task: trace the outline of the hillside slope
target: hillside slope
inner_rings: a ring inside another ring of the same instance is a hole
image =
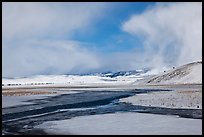
[[[170,70],[157,75],[155,75],[141,81],[135,82],[132,84],[147,85],[155,85],[172,84],[202,84],[202,61],[198,61],[200,62],[195,62],[184,65],[177,68],[174,68]]]

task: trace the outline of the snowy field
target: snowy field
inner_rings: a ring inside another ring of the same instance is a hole
[[[51,75],[47,76],[39,75],[37,76],[36,76],[25,78],[17,78],[13,79],[3,78],[2,81],[3,86],[2,87],[3,89],[7,88],[28,87],[38,87],[63,86],[91,86],[95,85],[100,86],[114,86],[125,85],[129,84],[128,85],[138,80],[140,80],[144,78],[144,75],[138,76],[134,75],[126,76],[120,76],[112,78],[108,77],[97,76],[88,75],[88,76],[68,75]]]
[[[202,120],[198,119],[179,118],[175,116],[159,115],[152,114],[136,113],[115,113],[113,114],[108,114],[98,115],[86,116],[76,117],[71,119],[59,121],[52,121],[46,122],[36,127],[36,128],[40,128],[44,129],[47,133],[52,134],[62,134],[67,135],[71,134],[86,135],[202,135]]]
[[[202,89],[195,91],[188,91],[190,90],[184,91],[172,91],[168,92],[166,91],[156,92],[137,94],[137,95],[126,98],[120,99],[121,102],[131,103],[135,105],[148,106],[158,107],[173,108],[177,108],[196,109],[202,109]]]

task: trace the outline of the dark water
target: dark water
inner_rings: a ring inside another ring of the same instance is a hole
[[[33,127],[46,121],[59,120],[69,119],[74,117],[81,116],[99,114],[103,114],[121,112],[149,113],[167,115],[177,115],[181,117],[194,118],[202,119],[202,110],[196,109],[171,109],[167,108],[151,107],[137,106],[125,103],[119,102],[119,99],[146,92],[157,91],[162,91],[159,89],[149,90],[141,89],[143,90],[135,89],[137,90],[127,91],[81,91],[80,93],[70,94],[64,94],[43,99],[28,100],[31,102],[33,102],[36,104],[28,105],[24,105],[6,108],[2,109],[2,134],[7,135],[26,135],[24,134],[33,135],[40,135],[47,134],[43,130],[39,129],[34,129]]]

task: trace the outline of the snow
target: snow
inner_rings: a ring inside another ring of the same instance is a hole
[[[7,78],[2,78],[2,88],[21,87],[41,87],[53,85],[62,86],[67,86],[94,85],[94,84],[101,85],[134,85],[166,84],[202,84],[202,62],[195,62],[193,63],[187,64],[174,69],[171,69],[165,72],[161,73],[158,73],[162,71],[160,70],[153,69],[146,72],[133,75],[126,75],[114,77],[106,77],[98,75],[44,75],[39,75],[30,77],[22,78],[15,78],[11,79]]]
[[[19,78],[11,79],[3,78],[2,81],[3,86],[1,86],[5,88],[8,87],[29,87],[27,86],[38,87],[44,86],[57,85],[64,86],[91,85],[95,84],[102,85],[125,85],[130,84],[136,80],[144,79],[143,78],[143,76],[134,76],[136,75],[123,76],[113,77],[115,78],[97,76],[89,75],[85,76],[73,75],[40,75],[38,76],[31,77],[25,78]]]
[[[15,79],[2,78],[2,89],[6,88],[27,87],[56,86],[76,86],[76,90],[81,90],[82,86],[94,86],[96,91],[105,89],[112,90],[115,89],[111,85],[117,86],[118,90],[123,90],[123,88],[157,88],[162,85],[171,86],[173,85],[184,84],[188,86],[181,90],[165,91],[161,91],[137,94],[127,98],[120,99],[121,102],[131,103],[134,105],[150,106],[172,108],[202,109],[202,89],[194,89],[192,90],[188,84],[202,84],[202,62],[197,62],[195,63],[187,64],[183,66],[157,74],[160,71],[154,70],[138,75],[133,75],[112,77],[103,77],[99,75],[87,75],[83,76],[75,75],[41,75],[24,78],[13,78]],[[180,134],[178,135],[202,134],[202,119],[196,119],[180,118],[175,116],[137,113],[121,113],[106,114],[75,117],[71,119],[56,121],[49,121],[35,127],[36,128],[41,128],[50,134],[91,134],[106,135],[113,134],[126,135],[130,134],[143,135],[151,134],[160,135],[160,134],[171,135]],[[59,94],[44,94],[42,95],[16,96],[2,96],[2,108],[10,107],[19,105],[34,104],[31,102],[25,102],[33,99],[42,99],[51,96],[55,96]],[[67,93],[66,89],[60,89],[67,94],[71,94],[72,92]],[[90,90],[88,87],[82,90]],[[105,85],[108,87],[99,87]],[[88,110],[93,108],[84,108]],[[155,87],[150,87],[155,85]]]
[[[184,67],[183,69],[188,69],[186,73],[188,73],[187,75],[180,77],[176,77],[166,82],[163,81],[163,83],[172,83],[179,84],[177,83],[188,84],[197,84],[195,83],[199,84],[197,83],[201,84],[202,82],[202,64],[195,64],[192,66],[186,66],[186,68]]]
[[[186,83],[184,84],[189,83],[198,83],[202,84],[202,64],[197,64],[199,65],[195,65],[195,66],[191,68],[191,70],[190,74],[180,79],[181,80],[177,82],[184,83]]]
[[[167,71],[150,77],[150,78],[145,79],[142,81],[136,82],[134,83],[135,85],[140,84],[146,85],[146,84],[150,85],[149,84],[155,85],[158,84],[162,85],[169,84],[202,84],[202,62],[192,62],[194,63],[190,63]]]
[[[70,119],[58,121],[49,121],[35,127],[35,128],[39,128],[44,129],[46,133],[53,134],[62,134],[67,135],[71,134],[88,135],[163,135],[202,135],[202,120],[198,119],[190,119],[167,115],[160,115],[152,114],[136,113],[128,112],[126,113],[103,114],[101,115],[81,116]]]
[[[172,108],[177,108],[196,109],[202,109],[202,91],[163,91],[159,92],[151,92],[147,94],[140,94],[136,95],[126,98],[120,99],[121,103],[122,102],[130,103],[134,105],[149,106],[159,107]]]

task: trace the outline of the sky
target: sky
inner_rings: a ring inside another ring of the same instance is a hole
[[[110,71],[133,70],[145,68],[149,68],[161,70],[162,69],[202,60],[202,2],[168,2],[164,3],[158,2],[76,2],[20,2],[16,3],[8,2],[3,2],[2,7],[2,77],[23,77],[37,75],[79,74]]]

